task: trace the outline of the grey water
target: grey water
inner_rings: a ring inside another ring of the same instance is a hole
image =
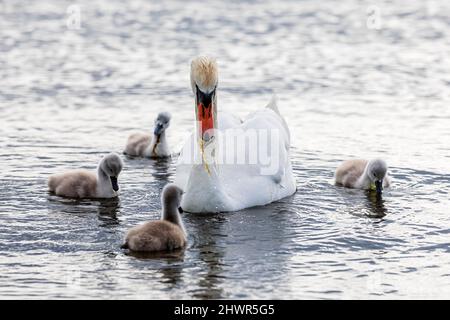
[[[128,0],[31,1],[1,0],[0,11],[0,298],[211,299],[283,299],[450,298],[450,2],[441,1],[283,1],[160,1]],[[120,199],[95,201],[66,199],[49,194],[45,183],[50,174],[81,167],[94,170],[101,156],[110,151],[122,152],[128,134],[150,130],[155,115],[163,109],[174,114],[168,133],[173,152],[179,150],[193,126],[194,104],[189,79],[190,60],[201,53],[216,56],[219,68],[218,108],[242,116],[264,106],[275,92],[292,133],[292,160],[298,191],[292,196],[270,205],[231,213],[211,214],[185,214],[184,221],[190,237],[185,251],[153,256],[132,255],[119,248],[127,228],[159,216],[161,187],[175,178],[176,155],[169,161],[124,158],[125,166],[119,180],[122,190]],[[333,172],[342,159],[383,157],[388,162],[393,180],[392,188],[386,189],[381,200],[360,190],[347,190],[333,185]]]

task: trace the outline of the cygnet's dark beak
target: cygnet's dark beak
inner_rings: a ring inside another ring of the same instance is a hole
[[[382,194],[383,186],[382,187],[383,181],[381,180],[376,180],[375,183],[376,188],[376,192],[379,196],[380,195]]]
[[[157,136],[161,135],[161,134],[163,130],[163,125],[160,123],[156,124],[156,125],[154,129],[154,134]]]
[[[177,208],[179,209],[178,210],[180,214],[183,214],[184,212],[181,206]]]
[[[118,181],[117,177],[113,176],[110,177],[110,178],[113,190],[117,192],[119,189]]]

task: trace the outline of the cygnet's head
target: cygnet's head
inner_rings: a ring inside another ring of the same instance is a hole
[[[218,69],[216,61],[209,57],[201,56],[194,59],[191,64],[191,69],[190,76],[192,89],[195,96],[196,118],[200,138],[202,138],[204,142],[208,142],[212,138],[216,123],[215,115],[216,111],[216,90],[218,82]]]
[[[176,222],[179,218],[179,213],[183,213],[183,212],[180,206],[183,194],[183,190],[174,184],[170,183],[163,188],[161,198],[163,211],[162,215],[162,219],[171,221]]]
[[[155,120],[154,130],[154,134],[157,136],[159,136],[169,127],[171,118],[171,114],[168,112],[160,112]]]
[[[111,153],[105,156],[104,156],[100,162],[100,169],[109,177],[111,182],[112,188],[114,191],[118,191],[119,189],[118,181],[118,177],[123,167],[123,162],[119,155],[115,153]]]
[[[383,181],[387,173],[388,168],[386,163],[384,160],[380,159],[376,159],[369,161],[369,162],[367,166],[367,174],[371,182],[375,184],[377,194],[381,194],[382,193],[383,185]]]

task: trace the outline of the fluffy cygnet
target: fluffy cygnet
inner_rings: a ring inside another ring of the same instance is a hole
[[[384,187],[389,187],[390,183],[390,178],[388,174],[388,168],[386,162],[381,159],[376,159],[368,161],[361,159],[357,159],[355,160],[348,160],[343,162],[337,169],[335,173],[335,181],[336,185],[340,185],[345,187],[369,190],[373,190],[377,192],[377,194],[381,194]]]
[[[169,127],[171,116],[169,112],[160,112],[155,121],[154,131],[152,136],[148,134],[140,133],[136,133],[129,136],[124,152],[126,154],[132,156],[138,156],[152,158],[162,158],[170,156],[170,151],[165,134],[165,130]]]
[[[122,248],[142,252],[167,251],[183,248],[186,244],[186,232],[180,214],[182,211],[180,207],[183,192],[180,188],[173,184],[168,184],[163,189],[161,198],[162,206],[162,211],[161,220],[147,222],[138,226],[131,228],[127,233]]]
[[[123,163],[119,155],[115,153],[110,153],[102,158],[99,163],[97,171],[97,174],[83,169],[73,170],[64,173],[51,175],[48,180],[48,184],[49,190],[57,195],[61,196],[77,198],[109,198],[116,197],[119,193],[118,177],[123,167]]]

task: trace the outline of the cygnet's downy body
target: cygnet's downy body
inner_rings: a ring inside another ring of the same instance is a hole
[[[130,251],[145,252],[170,251],[185,247],[187,241],[185,228],[180,215],[182,211],[180,207],[183,191],[178,187],[173,184],[168,184],[163,189],[161,198],[162,204],[162,212],[160,220],[147,222],[132,228],[127,232],[122,248],[132,250]]]
[[[102,158],[99,163],[96,173],[81,169],[68,171],[60,174],[55,174],[49,177],[48,182],[49,191],[55,193],[56,195],[74,198],[112,198],[118,196],[120,190],[118,182],[119,175],[123,167],[123,163],[119,155],[115,153],[110,153]]]
[[[124,153],[130,156],[137,156],[151,158],[161,158],[170,157],[171,153],[167,142],[166,131],[170,124],[171,116],[169,112],[160,112],[155,120],[155,124],[152,135],[141,133],[135,133],[129,136],[125,148]]]
[[[386,162],[381,159],[374,159],[369,161],[361,159],[356,159],[354,160],[348,160],[343,162],[337,169],[335,175],[335,181],[336,185],[345,186],[343,187],[377,191],[377,194],[381,194],[384,188],[390,187],[390,178],[388,174],[388,168]]]

